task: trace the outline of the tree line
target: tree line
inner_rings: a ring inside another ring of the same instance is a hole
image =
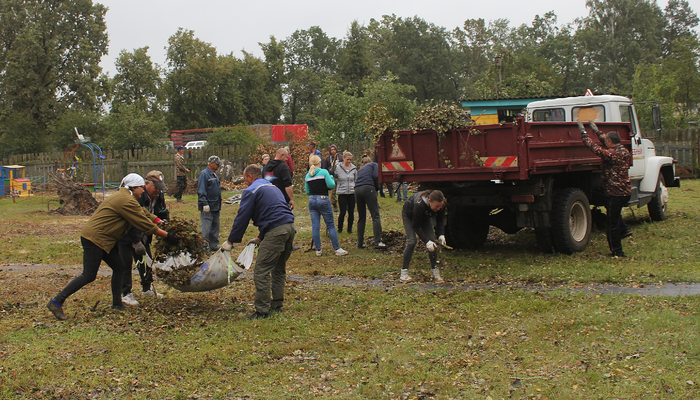
[[[103,73],[98,62],[107,54],[108,38],[104,6],[91,0],[59,1],[47,0],[4,0],[0,5],[0,145],[4,155],[63,149],[75,140],[74,127],[103,148],[117,150],[153,147],[173,129],[209,128],[265,124],[306,124],[320,141],[366,139],[368,114],[380,107],[389,128],[407,128],[422,107],[474,98],[556,97],[581,94],[590,89],[596,93],[631,95],[636,101],[660,101],[666,128],[682,128],[697,122],[700,99],[700,42],[695,31],[699,21],[687,0],[670,0],[663,10],[652,0],[587,0],[588,15],[560,25],[554,10],[535,17],[532,23],[512,27],[507,19],[466,19],[463,26],[448,29],[416,17],[387,15],[363,25],[352,21],[343,39],[331,38],[318,26],[296,31],[281,41],[272,36],[260,45],[264,56],[219,54],[214,45],[198,39],[193,31],[181,28],[168,39],[166,65],[153,64],[146,47],[120,51],[114,77]],[[240,131],[233,138],[220,134],[213,139],[221,142],[245,140]]]

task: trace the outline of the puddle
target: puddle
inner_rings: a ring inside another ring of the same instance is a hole
[[[401,283],[394,279],[366,279],[338,276],[314,276],[288,275],[287,280],[298,284],[311,285],[329,285],[351,287],[371,287],[389,290],[399,287],[414,286],[420,291],[441,290],[461,290],[465,291],[484,290],[518,290],[536,292],[544,292],[558,290],[568,292],[594,294],[624,294],[646,296],[680,297],[694,295],[700,295],[700,283],[673,283],[645,284],[634,287],[610,284],[601,284],[593,283],[573,286],[564,284],[547,285],[543,284],[531,284],[516,282],[460,284],[448,283],[439,284],[427,282],[413,282],[406,284]],[[28,264],[0,266],[0,272],[19,273],[54,270],[77,275],[82,271],[82,265]],[[111,275],[111,269],[104,264],[97,273],[101,275]],[[252,271],[248,270],[241,275],[244,279],[252,279]]]

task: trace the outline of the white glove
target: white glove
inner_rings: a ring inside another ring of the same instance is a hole
[[[429,252],[435,252],[437,249],[437,245],[436,243],[432,241],[428,241],[426,244],[426,247]]]
[[[440,235],[438,238],[438,242],[442,245],[445,246],[446,244],[446,240],[444,235]]]
[[[259,246],[261,242],[261,240],[257,237],[253,239],[251,239],[248,243],[248,245],[252,244],[256,246]]]
[[[203,212],[208,213],[210,212],[210,207],[209,205],[205,205],[204,207],[203,205]]]
[[[221,249],[224,251],[231,251],[232,249],[232,243],[228,241],[226,241],[221,245]]]

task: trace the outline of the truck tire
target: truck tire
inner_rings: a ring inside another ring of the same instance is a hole
[[[577,188],[566,188],[555,193],[553,201],[552,216],[552,228],[551,233],[555,248],[559,253],[569,254],[582,251],[588,245],[592,228],[592,221],[590,204],[584,192]]]
[[[647,206],[649,215],[652,221],[663,221],[667,219],[668,190],[665,185],[664,175],[660,174],[659,177],[656,190],[651,200]]]
[[[476,249],[481,247],[485,242],[489,231],[488,216],[489,210],[453,207],[455,208],[450,208],[447,219],[448,221],[446,228],[446,238],[450,246],[459,249]]]

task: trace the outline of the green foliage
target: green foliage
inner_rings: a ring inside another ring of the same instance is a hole
[[[408,98],[415,92],[415,88],[397,82],[398,78],[390,73],[381,78],[362,85],[361,90],[352,85],[343,88],[338,82],[327,80],[321,105],[322,118],[319,124],[321,130],[318,136],[320,141],[337,142],[345,140],[366,140],[366,132],[371,136],[376,136],[377,129],[386,125],[388,129],[400,129],[409,127],[418,108],[416,102]],[[378,105],[382,106],[369,113],[373,108]],[[384,110],[377,115],[379,109]],[[386,116],[380,115],[386,112]]]
[[[577,34],[588,52],[590,62],[594,68],[593,79],[595,86],[590,89],[605,93],[615,92],[628,93],[632,90],[634,69],[639,62],[655,62],[661,55],[662,31],[665,22],[661,10],[654,0],[587,0],[586,4],[589,9],[589,16],[584,19],[582,28]]]
[[[207,139],[209,146],[219,146],[244,145],[257,146],[257,145],[265,142],[262,138],[258,137],[251,129],[245,126],[237,126],[229,128],[215,128],[212,134]]]
[[[153,114],[144,111],[135,104],[120,107],[120,111],[111,113],[107,118],[106,122],[107,130],[105,133],[104,138],[97,143],[105,149],[118,150],[132,150],[155,147],[158,143],[158,139],[166,134],[166,124],[163,118],[159,119],[155,118]]]
[[[139,109],[149,113],[161,115],[163,96],[161,92],[162,82],[162,73],[157,65],[154,65],[147,53],[148,47],[136,49],[132,53],[122,49],[116,62],[117,73],[112,80],[112,94],[111,111],[119,112],[120,107],[134,104]]]
[[[392,130],[396,125],[398,121],[390,115],[387,108],[380,103],[379,103],[372,106],[367,112],[365,116],[362,120],[362,123],[366,132],[368,133],[372,143],[377,143],[382,134],[388,130]]]
[[[89,0],[81,0],[69,2],[50,2],[34,0],[8,0],[0,3],[0,92],[0,144],[6,154],[42,151],[53,126],[70,110],[88,113],[99,112],[105,98],[106,79],[101,75],[100,58],[107,53],[107,37],[104,19],[106,8]]]

